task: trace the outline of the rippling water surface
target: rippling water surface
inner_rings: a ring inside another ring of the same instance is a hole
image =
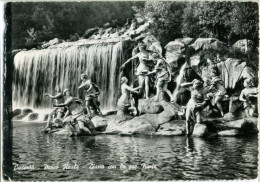
[[[18,171],[14,171],[14,180],[185,180],[198,179],[202,180],[213,179],[255,179],[257,176],[257,149],[258,147],[257,136],[244,137],[240,137],[188,138],[183,136],[177,137],[124,137],[112,135],[101,135],[93,137],[75,137],[55,136],[39,133],[39,130],[43,128],[44,123],[13,122],[13,165],[25,166],[34,165],[35,170]],[[55,170],[44,170],[44,164],[51,166],[58,166],[59,168]],[[63,168],[65,164],[72,166],[79,169],[64,170]],[[149,166],[154,168],[146,169],[142,168],[142,164]],[[89,169],[93,167],[91,164],[95,164],[95,169]],[[110,165],[115,165],[112,170]],[[133,166],[133,170],[128,168]]]

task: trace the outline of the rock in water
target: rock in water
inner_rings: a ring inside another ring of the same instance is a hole
[[[13,117],[12,120],[21,120],[28,115],[26,114],[27,115],[21,114],[20,115]]]
[[[49,117],[49,114],[45,114],[44,117],[43,121],[47,121]]]
[[[132,135],[136,134],[147,135],[155,134],[160,125],[162,125],[170,120],[177,115],[177,113],[173,106],[169,103],[164,101],[156,102],[156,104],[163,106],[163,110],[161,113],[157,114],[145,114],[134,118],[129,120],[123,120],[119,118],[115,119],[115,117],[111,117],[108,121],[108,125],[106,131],[106,133],[128,135]]]
[[[174,136],[180,135],[184,135],[185,133],[185,120],[172,120],[164,124],[160,125],[160,126],[158,130],[155,134],[156,135]]]
[[[105,131],[107,126],[107,119],[103,117],[97,116],[93,117],[91,120],[93,123],[95,127],[96,131],[100,131],[101,132]]]
[[[31,109],[27,108],[25,109],[23,109],[22,114],[24,115],[28,115],[28,114],[33,112]]]
[[[39,116],[39,114],[37,113],[33,113],[29,114],[28,118],[30,121],[37,120]]]
[[[156,132],[155,135],[162,136],[177,136],[184,135],[184,131],[179,129],[175,129],[173,130],[166,130],[168,131],[164,130],[166,131],[163,130]]]
[[[19,115],[23,112],[22,111],[21,109],[15,109],[12,113],[12,117],[14,117]]]
[[[196,123],[194,127],[193,134],[191,135],[196,136],[200,136],[198,137],[202,136],[206,136],[204,135],[208,134],[208,130],[206,125],[202,124],[200,124]]]
[[[239,131],[236,129],[232,129],[230,130],[226,130],[218,132],[218,135],[223,136],[235,136],[239,135]]]

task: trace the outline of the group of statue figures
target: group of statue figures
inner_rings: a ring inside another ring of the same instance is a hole
[[[172,68],[161,55],[160,53],[148,51],[145,44],[142,43],[137,46],[135,55],[129,59],[120,68],[123,72],[127,66],[127,64],[133,61],[138,61],[139,63],[135,71],[138,81],[138,86],[134,88],[128,85],[128,79],[124,74],[121,79],[121,95],[117,102],[118,110],[122,110],[127,113],[131,108],[135,108],[136,112],[135,115],[139,115],[137,106],[139,98],[149,99],[151,94],[150,92],[151,84],[156,87],[156,91],[153,101],[157,102],[161,100],[164,92],[170,97],[170,104],[174,104],[176,102],[176,98],[168,88],[168,83],[172,81]],[[56,87],[57,94],[54,96],[47,94],[46,95],[55,100],[54,109],[49,115],[47,125],[44,130],[52,127],[54,114],[60,120],[63,114],[63,123],[73,135],[77,135],[79,131],[75,131],[74,125],[78,124],[79,129],[89,134],[96,134],[95,128],[91,120],[93,113],[90,107],[94,108],[96,114],[102,115],[101,111],[100,111],[98,98],[100,91],[98,86],[90,80],[89,76],[82,73],[81,78],[82,82],[78,89],[85,89],[85,104],[79,99],[72,96],[67,88],[62,92],[59,86]],[[186,134],[191,136],[193,129],[195,123],[201,123],[202,111],[208,108],[208,115],[215,111],[219,112],[222,118],[224,114],[221,101],[227,92],[223,81],[220,77],[220,73],[217,67],[212,67],[210,75],[210,78],[206,78],[196,79],[195,77],[188,79],[186,79],[184,83],[180,84],[179,92],[190,90],[191,96],[186,106],[182,106],[186,115]],[[246,79],[244,82],[244,88],[241,93],[239,99],[243,104],[245,111],[247,117],[253,116],[256,108],[257,96],[258,91],[252,79]],[[86,107],[87,115],[84,113]]]
[[[47,131],[53,127],[58,125],[66,127],[68,131],[70,131],[72,135],[77,135],[81,133],[92,135],[95,135],[96,133],[94,125],[91,121],[92,114],[96,114],[102,115],[101,110],[100,112],[98,97],[100,93],[99,87],[94,83],[93,84],[86,74],[81,74],[81,80],[82,82],[78,88],[79,89],[84,89],[85,93],[85,103],[83,103],[81,99],[72,96],[68,88],[62,91],[58,84],[55,89],[57,95],[44,94],[48,96],[56,101],[53,105],[54,109],[49,115],[47,125],[42,131]],[[74,125],[78,124],[78,130],[76,130]],[[86,107],[87,115],[85,113],[85,109]],[[57,120],[54,120],[54,116]],[[94,113],[92,112],[94,109]],[[63,119],[63,121],[60,120]]]

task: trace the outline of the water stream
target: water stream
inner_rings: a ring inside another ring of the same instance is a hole
[[[14,66],[13,89],[12,93],[13,97],[13,104],[17,107],[46,108],[51,107],[51,100],[43,95],[46,93],[55,94],[54,87],[59,84],[63,89],[68,88],[70,89],[73,96],[77,96],[82,98],[82,92],[77,89],[80,83],[80,74],[85,73],[91,77],[92,81],[100,87],[101,92],[100,96],[101,108],[106,109],[115,107],[117,99],[120,93],[119,74],[119,69],[123,60],[123,54],[122,41],[115,44],[113,43],[77,46],[73,46],[65,48],[61,48],[38,50],[34,50],[24,51],[17,53],[14,59]]]

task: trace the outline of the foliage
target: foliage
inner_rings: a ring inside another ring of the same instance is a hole
[[[166,1],[126,2],[92,2],[88,2],[26,2],[18,2],[12,3],[12,41],[13,49],[26,47],[28,48],[37,47],[41,42],[56,38],[67,40],[77,40],[81,37],[88,37],[90,33],[85,31],[91,28],[97,27],[101,27],[109,23],[114,27],[119,27],[124,25],[127,19],[131,19],[134,17],[138,20],[149,21],[153,22],[149,31],[159,39],[163,46],[174,39],[184,37],[191,37],[195,38],[202,37],[214,37],[231,45],[240,39],[248,39],[253,40],[257,48],[258,45],[258,4],[251,2],[219,2],[215,1],[207,2],[186,2]]]
[[[247,38],[253,40],[258,45],[258,10],[257,3],[247,2],[215,2],[198,2],[188,3],[184,10],[183,16],[182,27],[182,32],[184,36],[197,37],[213,37],[231,44],[235,43],[237,40]]]
[[[142,6],[143,2],[16,2],[11,4],[12,8],[12,43],[13,49],[22,48],[26,47],[27,48],[37,47],[41,42],[50,40],[56,38],[67,40],[76,40],[78,39],[77,35],[82,36],[87,29],[98,26],[102,27],[105,23],[113,21],[116,22],[117,26],[121,26],[125,23],[127,18],[133,17],[134,12],[131,7],[134,5],[138,6]]]
[[[146,21],[150,21],[149,20],[153,22],[152,26],[150,30],[156,37],[156,38],[160,40],[163,45],[166,45],[169,41],[182,36],[181,31],[181,16],[183,12],[184,6],[185,8],[185,3],[181,2],[165,2],[147,1],[145,4],[144,8],[139,8],[135,7],[134,9],[136,13],[135,12],[135,16],[138,20],[138,18],[143,17]]]

